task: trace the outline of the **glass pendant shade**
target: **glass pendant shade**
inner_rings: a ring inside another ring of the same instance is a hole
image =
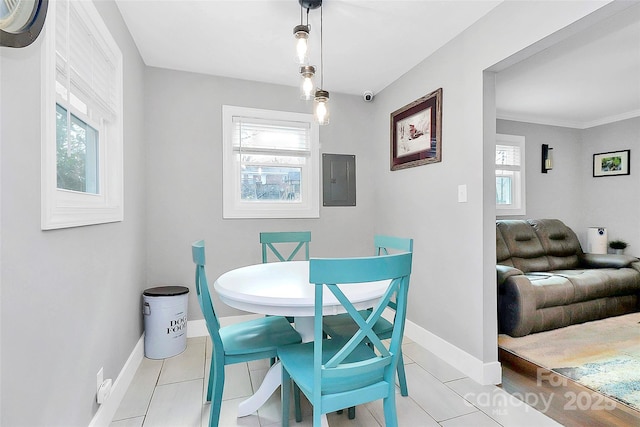
[[[329,92],[321,89],[315,92],[314,105],[314,114],[315,118],[319,125],[325,125],[329,123],[330,114],[328,105],[329,99]]]
[[[308,60],[308,49],[309,27],[306,25],[298,25],[293,30],[296,41],[296,59],[299,64],[302,65],[306,64]]]
[[[311,66],[304,66],[300,68],[300,73],[302,78],[301,87],[301,98],[305,100],[310,100],[314,99],[315,91],[315,87],[313,79],[315,72],[315,67]]]

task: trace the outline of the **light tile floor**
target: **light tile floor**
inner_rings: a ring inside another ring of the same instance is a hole
[[[399,426],[488,427],[558,426],[559,424],[495,386],[482,386],[464,375],[416,343],[406,339],[403,348],[409,392],[409,397],[403,397],[398,393],[396,399]],[[187,349],[182,354],[163,360],[143,359],[131,384],[112,422],[110,427],[207,427],[211,405],[205,401],[211,352],[211,340],[207,337],[188,338]],[[251,394],[260,384],[269,366],[268,360],[227,366],[220,421],[221,427],[246,426],[276,427],[280,425],[280,397],[277,391],[255,414],[241,418],[236,417],[238,403]],[[329,427],[376,427],[385,425],[381,400],[357,407],[357,419],[349,420],[345,411],[341,415],[334,413],[328,415]],[[311,406],[303,398],[303,422],[297,424],[290,413],[290,426],[311,427]]]

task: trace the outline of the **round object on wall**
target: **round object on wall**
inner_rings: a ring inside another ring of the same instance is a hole
[[[48,4],[48,0],[15,0],[13,1],[0,1],[0,46],[14,47],[15,48],[25,47],[33,43],[39,35],[44,25]]]

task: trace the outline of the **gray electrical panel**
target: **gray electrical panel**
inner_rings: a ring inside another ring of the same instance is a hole
[[[323,206],[356,206],[356,182],[355,155],[327,154],[323,154]]]

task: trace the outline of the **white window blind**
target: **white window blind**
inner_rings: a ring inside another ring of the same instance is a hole
[[[102,39],[98,30],[86,20],[81,18],[78,8],[78,2],[58,1],[54,3],[56,8],[56,82],[57,92],[62,101],[71,105],[91,119],[96,121],[103,119],[111,121],[115,119],[118,109],[117,82],[117,60],[111,50]]]
[[[496,166],[500,166],[504,169],[513,169],[512,167],[519,167],[521,164],[521,158],[520,147],[516,145],[506,145],[496,144]]]
[[[254,118],[238,117],[233,117],[234,131],[233,141],[234,149],[238,151],[265,152],[277,152],[281,153],[290,152],[297,155],[302,154],[308,155],[310,152],[310,140],[309,135],[310,127],[309,123],[299,122],[276,122]]]

